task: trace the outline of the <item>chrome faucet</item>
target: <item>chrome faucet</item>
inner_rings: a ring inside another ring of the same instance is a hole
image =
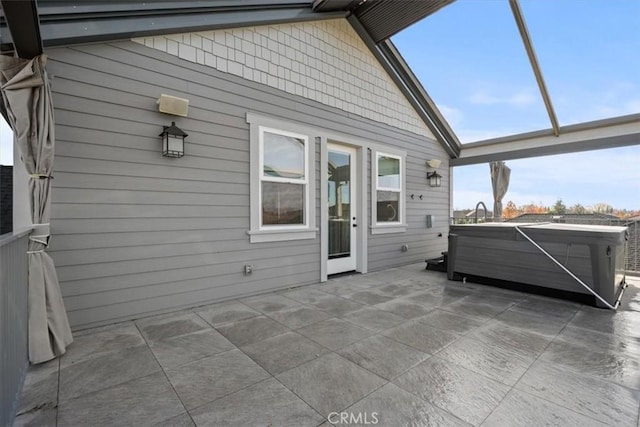
[[[478,223],[478,211],[480,206],[484,207],[483,208],[484,213],[483,214],[483,218],[484,222],[486,222],[487,210],[486,205],[481,201],[477,203],[475,210],[475,219],[474,223]]]

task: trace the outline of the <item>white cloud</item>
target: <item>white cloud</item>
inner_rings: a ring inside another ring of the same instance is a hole
[[[524,88],[510,95],[504,96],[500,96],[492,95],[483,90],[477,91],[469,97],[469,102],[473,104],[486,105],[495,105],[502,104],[515,107],[522,107],[530,105],[536,102],[540,97],[536,95],[535,91],[529,88]]]

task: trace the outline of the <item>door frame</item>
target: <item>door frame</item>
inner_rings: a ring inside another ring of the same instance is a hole
[[[367,233],[368,227],[367,190],[367,163],[369,151],[365,145],[356,141],[341,137],[337,138],[328,138],[323,136],[318,138],[320,143],[320,227],[321,261],[320,269],[321,275],[320,282],[327,281],[328,275],[327,269],[329,240],[328,225],[329,216],[328,211],[328,170],[326,166],[328,162],[328,144],[341,145],[355,150],[356,154],[353,164],[357,169],[355,174],[356,178],[354,183],[357,197],[351,202],[355,204],[357,218],[356,237],[356,263],[356,272],[367,273]]]

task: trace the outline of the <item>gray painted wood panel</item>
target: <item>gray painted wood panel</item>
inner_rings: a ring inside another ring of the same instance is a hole
[[[228,74],[182,60],[131,42],[64,47],[48,50],[50,72],[55,78],[53,87],[56,118],[57,144],[53,197],[51,253],[55,260],[72,326],[77,329],[225,299],[318,281],[320,277],[320,238],[299,241],[250,244],[246,232],[249,227],[249,129],[245,114],[252,112],[329,131],[407,152],[407,194],[424,194],[424,201],[407,200],[407,233],[368,236],[369,271],[423,260],[446,249],[446,219],[449,215],[448,171],[446,155],[440,145],[423,137]],[[162,158],[158,133],[172,120],[189,133],[183,159]],[[162,92],[190,99],[188,118],[172,118],[157,112],[156,100]],[[445,176],[440,190],[427,187],[425,160],[432,158],[444,160],[439,172]],[[320,147],[316,146],[316,205],[319,209]],[[425,216],[428,212],[443,221],[427,230]],[[242,274],[244,264],[253,264],[255,273],[247,277]],[[409,252],[401,253],[400,245],[409,244]],[[316,223],[321,226],[317,210]]]

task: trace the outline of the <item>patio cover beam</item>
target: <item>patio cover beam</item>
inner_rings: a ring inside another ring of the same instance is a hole
[[[558,136],[560,132],[560,129],[556,115],[540,68],[526,24],[525,20],[518,2],[518,0],[508,0],[511,8],[526,51],[538,85],[542,97],[551,123],[554,134]]]
[[[15,50],[18,57],[25,59],[31,59],[43,53],[43,49],[39,22],[37,5],[35,0],[0,0],[0,4],[2,7],[3,17],[6,27],[0,30],[0,40],[7,36],[7,27]]]
[[[449,162],[453,166],[458,166],[485,163],[493,161],[535,157],[636,145],[640,145],[640,113],[613,118],[560,127],[560,135],[556,137],[552,129],[532,132],[471,143],[463,144],[460,157]]]
[[[226,28],[233,28],[327,19],[343,18],[347,15],[346,11],[319,13],[313,12],[309,0],[253,0],[161,1],[133,2],[120,0],[107,2],[83,1],[72,2],[62,1],[40,0],[40,29],[44,46],[49,47],[80,43],[95,42],[168,34],[202,31]],[[3,4],[28,3],[33,1],[0,0]],[[7,43],[3,40],[0,48],[7,49]]]

